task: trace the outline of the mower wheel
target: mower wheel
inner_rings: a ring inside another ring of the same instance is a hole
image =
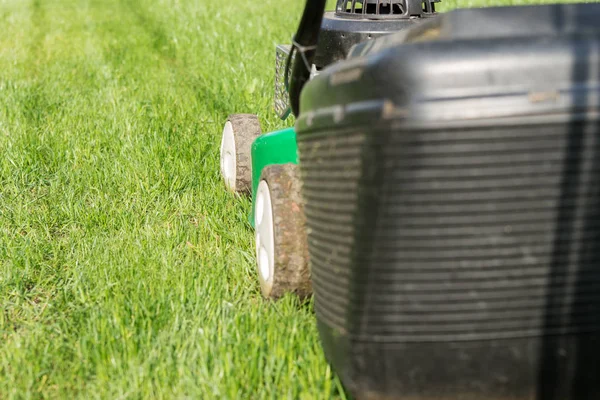
[[[267,166],[263,169],[256,195],[255,208],[256,248],[258,274],[262,293],[265,298],[277,299],[287,293],[294,293],[303,300],[312,294],[312,290],[308,260],[308,250],[305,226],[305,221],[298,167],[293,164]]]
[[[243,193],[247,194],[251,193],[252,177],[251,152],[252,143],[261,133],[261,127],[257,116],[252,114],[234,114],[229,116],[223,131],[220,152],[220,164],[221,174],[224,180],[227,189],[236,193]]]

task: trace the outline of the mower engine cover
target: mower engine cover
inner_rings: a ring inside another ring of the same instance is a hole
[[[356,398],[467,400],[600,399],[600,4],[572,4],[461,10],[442,15],[410,29],[354,47],[348,60],[326,68],[304,88],[296,127],[307,224],[310,259],[318,324],[326,356]]]
[[[313,66],[306,66],[312,70],[312,77],[316,76],[317,72],[334,63],[345,59],[353,46],[392,33],[407,29],[420,22],[435,16],[435,4],[442,0],[338,0],[335,12],[325,12],[321,26],[318,45]],[[276,50],[275,89],[274,101],[275,111],[279,118],[285,120],[291,113],[285,79],[286,69],[289,65],[288,60],[292,47],[291,45],[277,45]]]
[[[336,12],[329,12],[325,13],[319,36],[319,42],[315,59],[316,68],[320,69],[346,58],[352,46],[383,36],[410,28],[419,23],[436,15],[435,6],[441,0],[337,0]]]

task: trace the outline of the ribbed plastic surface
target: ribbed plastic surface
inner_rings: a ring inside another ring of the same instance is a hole
[[[586,333],[598,337],[600,322],[600,142],[595,124],[575,124],[395,132],[388,127],[370,128],[370,134],[348,132],[299,135],[299,141],[316,310],[326,351],[346,383],[364,396],[367,388],[379,393],[428,393],[434,397],[447,392],[448,399],[471,398],[494,393],[500,398],[533,399],[542,382],[556,380],[557,392],[569,386],[566,372],[554,376],[541,374],[540,364],[549,357],[546,350],[564,352],[562,362],[572,367],[579,364],[573,348]],[[589,349],[590,360],[583,363],[594,374],[600,371],[591,367],[599,355],[597,338]],[[590,377],[580,389],[586,396],[600,394],[600,385],[590,389]],[[412,369],[420,370],[421,378],[411,382]]]
[[[347,136],[337,136],[322,138],[318,140],[304,140],[299,143],[300,152],[303,156],[303,193],[307,207],[305,211],[308,223],[307,228],[310,243],[309,247],[312,270],[313,291],[318,293],[315,298],[317,303],[316,307],[318,316],[339,329],[344,330],[348,323],[346,319],[348,308],[351,301],[350,295],[351,279],[351,264],[350,253],[354,244],[355,228],[355,216],[358,211],[359,182],[362,172],[362,152],[365,136],[360,134],[352,134]]]
[[[364,135],[331,136],[321,140],[301,141],[301,149],[311,256],[318,313],[325,322],[342,331],[352,331],[354,337],[390,341],[447,341],[503,338],[595,329],[600,329],[600,314],[588,313],[584,307],[579,315],[570,315],[573,302],[597,304],[600,293],[600,268],[595,268],[598,260],[585,257],[597,244],[600,222],[597,214],[599,173],[595,151],[597,144],[596,135],[586,136],[576,160],[568,160],[569,145],[565,127],[543,126],[533,128],[420,132],[389,135],[385,144],[365,146]],[[555,307],[545,310],[548,298],[561,296]],[[349,314],[360,316],[360,327],[350,326]],[[371,152],[371,164],[364,166],[365,153]],[[372,196],[375,202],[361,201],[361,195]],[[358,215],[375,219],[362,221]]]

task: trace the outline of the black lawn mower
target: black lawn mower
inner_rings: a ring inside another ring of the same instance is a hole
[[[325,355],[356,399],[446,400],[598,400],[600,391],[600,4],[550,5],[467,9],[436,15],[434,2],[406,0],[338,0],[336,12],[324,14],[325,0],[309,0],[292,46],[281,47],[276,110],[283,119],[292,111],[296,117],[295,128],[287,131],[298,151],[286,160],[271,160],[271,173],[253,170],[263,188],[278,187],[278,197],[263,197],[253,214],[269,215],[274,257],[261,251],[266,236],[257,237],[258,270],[269,272],[261,278],[263,294],[291,292],[314,293],[317,320]],[[282,198],[283,176],[295,185],[296,200],[287,204]],[[290,209],[296,210],[296,230],[277,229]]]

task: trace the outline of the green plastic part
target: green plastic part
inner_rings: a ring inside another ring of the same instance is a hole
[[[264,168],[270,165],[286,164],[289,163],[298,164],[298,152],[296,138],[296,133],[293,127],[281,130],[259,136],[253,143],[251,152],[252,160],[252,208],[250,216],[250,224],[254,227],[254,219],[255,199],[261,173]]]

